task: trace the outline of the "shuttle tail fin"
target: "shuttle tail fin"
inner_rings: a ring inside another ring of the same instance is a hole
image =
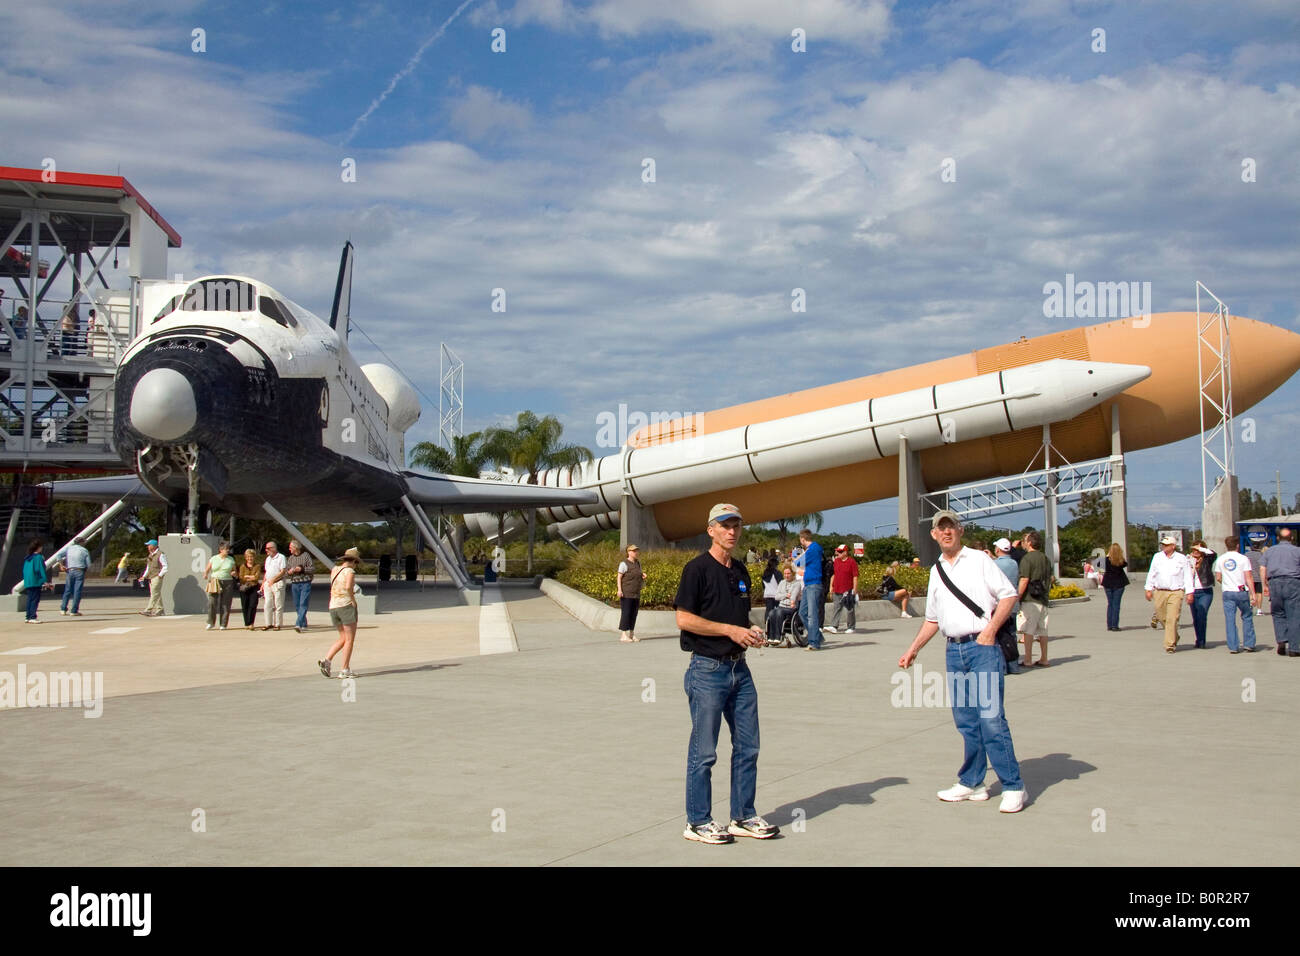
[[[345,243],[342,253],[334,299],[330,319],[330,326],[341,334],[342,339],[347,340],[350,324],[350,301],[353,263],[353,247],[350,241]]]

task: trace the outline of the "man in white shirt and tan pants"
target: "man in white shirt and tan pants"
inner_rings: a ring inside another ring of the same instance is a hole
[[[939,631],[947,639],[946,676],[955,724],[965,743],[964,757],[956,785],[937,794],[943,802],[982,801],[990,797],[983,782],[988,764],[992,766],[1002,784],[1001,812],[1014,813],[1024,809],[1027,797],[1003,707],[1006,660],[995,636],[1015,606],[1017,590],[985,553],[961,546],[961,521],[953,511],[939,511],[932,520],[932,537],[941,545],[940,561],[931,571],[927,595],[925,620],[909,650],[899,659],[900,668],[909,668],[922,647]],[[943,582],[938,570],[942,566],[951,583],[984,612],[978,617]]]
[[[267,554],[264,564],[264,577],[262,590],[265,598],[265,625],[262,630],[280,630],[282,623],[283,611],[286,583],[284,579],[287,561],[284,555],[279,553],[277,543],[269,540],[265,546]]]
[[[1166,536],[1161,539],[1162,551],[1153,556],[1145,583],[1145,598],[1154,604],[1152,625],[1153,630],[1163,623],[1165,628],[1165,649],[1168,654],[1175,654],[1178,637],[1178,626],[1183,603],[1192,604],[1194,583],[1191,567],[1185,556],[1177,550],[1177,541],[1172,537]]]

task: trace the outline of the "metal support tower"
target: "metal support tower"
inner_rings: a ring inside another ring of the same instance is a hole
[[[445,342],[440,344],[439,429],[439,443],[453,454],[455,450],[454,439],[464,434],[463,379],[463,361]],[[441,541],[452,542],[455,524],[440,512],[434,520],[433,527]],[[458,570],[468,581],[468,575],[463,566],[450,572],[455,579]],[[453,547],[457,561],[462,557],[457,548]],[[417,521],[417,536],[421,529]],[[436,550],[437,544],[431,541]]]
[[[464,429],[463,418],[464,414],[463,401],[463,361],[443,342],[440,348],[439,439],[440,443],[450,451],[454,450],[453,438],[462,435]]]
[[[1202,460],[1203,502],[1209,504],[1212,489],[1235,472],[1234,450],[1232,429],[1233,415],[1231,377],[1231,357],[1227,306],[1198,280],[1196,284],[1198,377]],[[1215,305],[1202,309],[1202,293]],[[1210,419],[1207,423],[1207,407]]]
[[[1229,322],[1230,314],[1227,306],[1198,280],[1196,286],[1197,318],[1197,349],[1203,503],[1201,524],[1202,536],[1216,549],[1224,538],[1234,534],[1239,508],[1233,437],[1233,416]],[[1208,300],[1203,308],[1202,293]]]

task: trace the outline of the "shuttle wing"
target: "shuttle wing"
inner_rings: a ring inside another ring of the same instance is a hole
[[[404,471],[401,475],[407,486],[410,498],[417,503],[454,513],[466,511],[491,511],[593,504],[598,500],[594,492],[577,489],[564,489],[498,481]],[[158,505],[164,502],[133,475],[50,481],[56,500],[79,501],[110,504],[124,498],[135,504]]]
[[[492,511],[591,504],[598,500],[594,492],[581,489],[567,489],[490,480],[404,471],[400,474],[406,481],[410,498],[419,504],[440,508],[453,513],[473,510]]]

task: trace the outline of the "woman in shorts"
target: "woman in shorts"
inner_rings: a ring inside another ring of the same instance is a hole
[[[354,592],[355,574],[360,558],[358,550],[354,547],[347,550],[331,573],[329,607],[330,620],[338,629],[340,635],[324,659],[318,661],[318,666],[323,676],[331,677],[331,661],[339,651],[343,652],[343,668],[339,674],[340,678],[346,679],[354,676],[350,668],[350,662],[357,625],[357,606]]]

